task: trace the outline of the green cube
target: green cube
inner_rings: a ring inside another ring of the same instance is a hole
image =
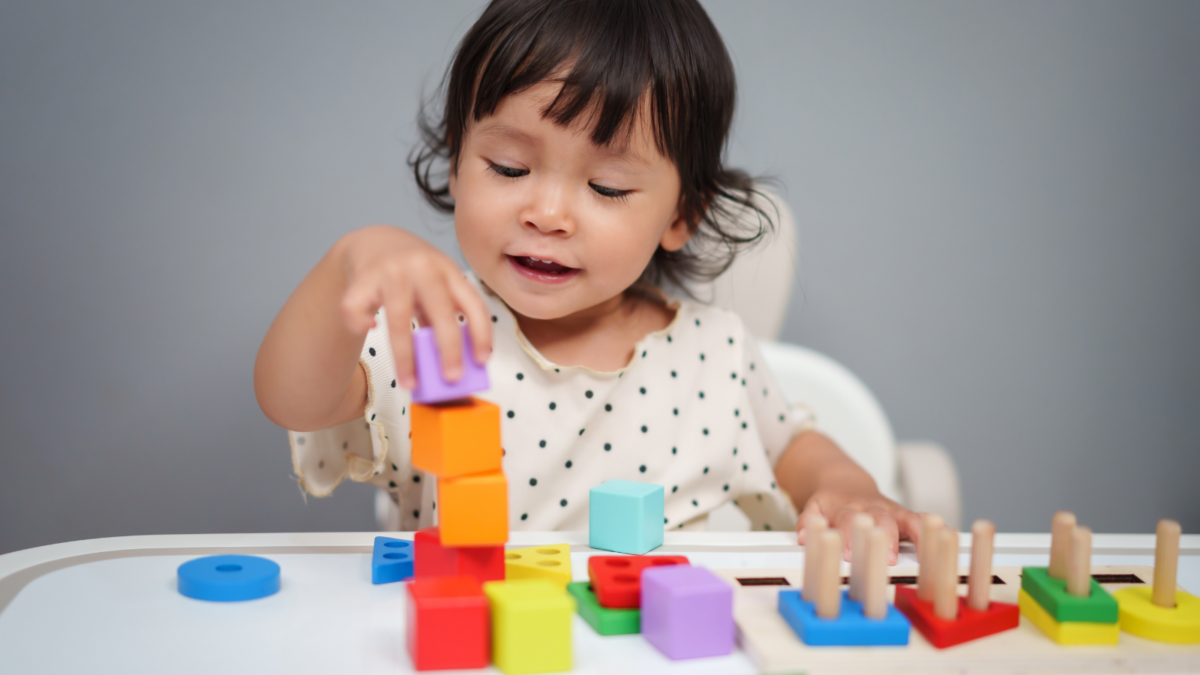
[[[1049,577],[1047,567],[1024,567],[1022,573],[1021,587],[1027,593],[1057,622],[1117,623],[1119,610],[1118,603],[1095,579],[1090,579],[1090,592],[1088,597],[1078,597],[1066,592],[1066,580]]]
[[[577,599],[577,613],[600,635],[640,634],[640,609],[616,609],[603,607],[599,604],[589,582],[572,582],[567,585],[567,591]]]

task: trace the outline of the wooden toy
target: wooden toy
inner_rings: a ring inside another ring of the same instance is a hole
[[[488,582],[483,586],[492,612],[493,638],[492,658],[496,667],[506,674],[552,672],[570,670],[572,666],[571,622],[575,607],[575,600],[552,582],[539,579],[505,582]]]
[[[894,608],[887,605],[885,594],[887,536],[882,530],[873,526],[873,520],[867,517],[871,524],[856,552],[851,553],[851,581],[857,568],[862,586],[862,601],[851,599],[849,592],[839,593],[841,538],[838,532],[826,529],[819,538],[817,560],[818,570],[811,582],[819,585],[814,594],[818,601],[805,601],[799,591],[787,590],[778,593],[778,612],[806,645],[814,646],[881,645],[907,645],[910,627],[907,619]],[[851,526],[860,529],[867,521],[861,521]],[[833,607],[820,608],[822,600]],[[873,616],[867,613],[867,605],[872,607]],[[806,538],[806,546],[814,541]]]
[[[414,566],[413,543],[410,541],[378,536],[374,538],[372,561],[372,584],[380,584],[408,580],[414,576]]]
[[[441,478],[451,478],[465,475],[500,471],[502,459],[500,409],[494,404],[473,397],[453,404],[429,405],[411,405],[412,417],[411,461],[414,467],[430,472]]]
[[[804,567],[804,580],[802,588],[802,599],[809,602],[815,602],[816,590],[818,586],[817,579],[820,567],[818,550],[821,536],[828,527],[827,521],[823,516],[816,514],[809,514],[805,523],[806,543],[804,549],[805,560]]]
[[[258,599],[278,593],[281,585],[279,564],[263,557],[244,555],[217,555],[194,559],[180,565],[177,569],[177,591],[186,597],[215,602],[232,602]]]
[[[867,577],[867,565],[854,563],[859,559],[866,559],[867,553],[868,539],[874,526],[874,519],[867,513],[857,513],[852,519],[851,524],[850,549],[852,565],[850,573],[848,597],[853,600],[860,602],[864,600]]]
[[[552,582],[564,590],[572,578],[571,568],[570,547],[566,543],[562,544],[515,549],[508,549],[505,553],[505,575],[507,580],[532,579],[544,579]]]
[[[1162,520],[1157,525],[1154,574],[1152,587],[1128,587],[1112,594],[1119,605],[1119,625],[1123,631],[1139,637],[1160,642],[1180,644],[1200,644],[1200,598],[1177,588],[1176,583],[1181,528],[1178,522],[1171,520]]]
[[[465,547],[500,545],[508,540],[508,497],[506,477],[501,471],[450,478],[438,478],[439,529],[442,546]]]
[[[639,609],[617,609],[600,606],[590,582],[572,582],[567,585],[567,590],[576,600],[578,613],[598,634],[606,636],[613,635],[636,634],[640,632],[640,618],[641,614]]]
[[[454,548],[443,546],[439,536],[439,528],[433,527],[418,531],[414,535],[414,574],[416,578],[467,576],[475,578],[481,583],[505,578],[504,549],[502,545],[483,547],[472,547]]]
[[[591,489],[589,497],[589,544],[592,548],[623,553],[644,554],[663,544],[664,490],[661,485],[614,479]]]
[[[898,587],[895,591],[896,605],[909,619],[930,644],[940,650],[1018,627],[1020,619],[1019,610],[1015,604],[991,601],[992,568],[991,563],[995,528],[990,522],[981,520],[972,525],[972,548],[967,598],[957,596],[958,576],[958,548],[957,535],[944,530],[935,538],[923,541],[921,546],[931,546],[930,556],[936,564],[932,572],[936,590],[934,603],[921,601],[912,587]]]
[[[920,543],[917,548],[918,560],[918,574],[917,597],[924,602],[932,602],[934,593],[933,580],[934,563],[931,557],[937,549],[936,540],[937,535],[945,526],[942,518],[934,514],[922,514]]]
[[[1027,567],[1023,569],[1018,604],[1021,613],[1055,642],[1064,645],[1116,644],[1119,637],[1117,603],[1091,575],[1091,530],[1074,524],[1068,533],[1067,524],[1074,522],[1074,516],[1066,512],[1058,512],[1055,516],[1052,526],[1051,560],[1057,573],[1063,570],[1065,559],[1065,579],[1053,576],[1051,568]],[[1063,540],[1068,542],[1064,550]]]
[[[1069,554],[1071,547],[1070,537],[1077,524],[1075,515],[1070,512],[1060,511],[1055,513],[1052,519],[1050,558],[1047,573],[1053,579],[1065,579],[1067,575]]]
[[[413,332],[413,352],[417,383],[412,393],[412,402],[420,404],[438,403],[466,397],[472,393],[487,390],[489,385],[486,367],[475,361],[473,345],[467,325],[463,324],[460,328],[462,339],[462,375],[456,382],[447,382],[443,377],[442,366],[434,332],[431,327],[422,327]]]
[[[733,590],[727,582],[707,569],[685,565],[665,565],[646,568],[642,573],[641,586],[641,631],[646,640],[671,660],[731,654],[734,645]]]
[[[588,569],[591,586],[601,606],[607,608],[636,608],[640,607],[641,573],[645,568],[666,565],[690,564],[686,556],[594,556],[588,559]]]
[[[415,670],[430,670],[487,667],[490,659],[490,625],[487,600],[478,581],[469,577],[417,578],[407,585],[407,648]]]

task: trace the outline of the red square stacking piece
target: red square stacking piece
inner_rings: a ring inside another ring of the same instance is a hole
[[[407,648],[415,669],[419,671],[427,670],[482,668],[490,664],[490,625],[488,603],[479,581],[470,577],[440,577],[414,580],[407,585]]]
[[[600,606],[607,608],[638,608],[640,604],[640,577],[642,570],[652,566],[690,564],[686,556],[594,556],[589,559],[588,570],[592,586]]]
[[[459,548],[445,547],[441,544],[438,528],[433,527],[416,532],[414,536],[414,577],[421,578],[466,576],[474,578],[480,583],[505,579],[505,553],[503,545]]]
[[[986,611],[977,611],[967,607],[966,598],[959,597],[958,616],[956,620],[948,620],[937,616],[931,603],[917,598],[915,587],[897,586],[895,593],[895,605],[934,647],[942,649],[1018,627],[1020,618],[1017,605],[992,601]]]

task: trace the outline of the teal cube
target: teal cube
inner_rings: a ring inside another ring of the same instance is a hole
[[[589,517],[589,544],[591,548],[630,554],[644,554],[662,545],[664,530],[664,508],[665,492],[663,487],[659,485],[615,479],[606,482],[590,490]]]

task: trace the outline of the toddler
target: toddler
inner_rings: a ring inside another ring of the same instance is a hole
[[[401,510],[400,529],[412,530],[436,524],[436,483],[409,464],[410,390],[415,386],[411,323],[433,327],[447,380],[458,379],[464,357],[487,363],[492,387],[480,396],[500,406],[512,529],[585,529],[589,489],[613,477],[660,484],[666,491],[665,528],[700,527],[714,508],[733,500],[760,530],[794,526],[796,510],[823,515],[843,530],[855,513],[866,511],[892,533],[892,561],[899,537],[916,539],[918,516],[880,495],[872,479],[823,435],[811,415],[790,409],[740,319],[730,312],[663,293],[721,273],[737,251],[771,231],[773,215],[746,174],[721,164],[733,112],[735,87],[732,64],[716,29],[696,0],[494,0],[465,36],[448,71],[441,110],[421,118],[424,143],[411,159],[417,184],[435,208],[453,214],[457,239],[471,271],[465,274],[449,258],[413,234],[392,226],[367,227],[344,235],[309,273],[279,312],[262,343],[255,366],[256,396],[265,415],[290,431],[294,471],[308,494],[326,496],[346,477],[383,487]],[[749,208],[760,225],[747,232],[731,214]],[[465,320],[474,350],[461,345],[459,320]]]

